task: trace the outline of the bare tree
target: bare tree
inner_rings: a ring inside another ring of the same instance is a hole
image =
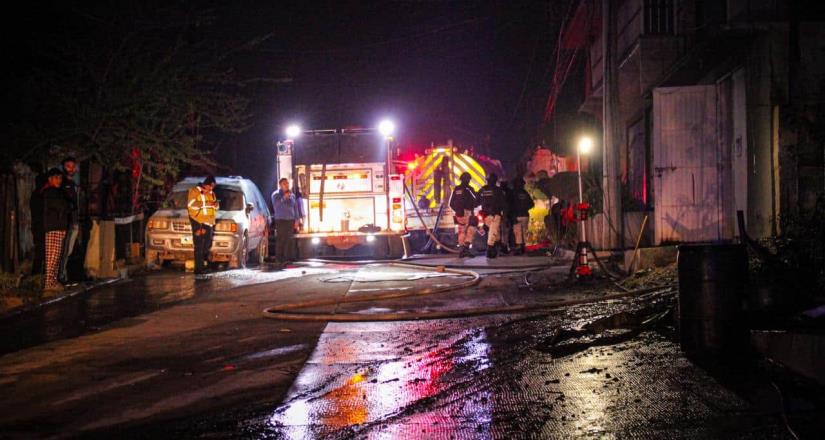
[[[83,158],[91,158],[113,168],[129,167],[129,154],[138,153],[143,164],[143,185],[159,184],[177,175],[182,168],[209,168],[214,164],[210,152],[226,136],[244,131],[250,124],[243,84],[225,62],[227,55],[238,49],[226,46],[209,31],[213,19],[209,13],[178,3],[160,8],[147,8],[139,4],[113,2],[107,6],[87,11],[78,4],[65,11],[66,23],[36,38],[32,45],[33,62],[31,72],[20,85],[26,116],[12,129],[11,146],[5,153],[10,159],[45,156],[63,150],[74,152]]]

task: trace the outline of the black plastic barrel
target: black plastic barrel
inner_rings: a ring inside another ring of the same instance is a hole
[[[743,313],[743,306],[748,276],[748,266],[746,250],[743,245],[731,244],[692,244],[678,246],[679,304],[679,325],[680,343],[683,351],[691,355],[700,356],[723,356],[744,352],[748,346],[748,334]]]

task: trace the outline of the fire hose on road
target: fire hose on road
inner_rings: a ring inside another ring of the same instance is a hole
[[[481,282],[481,275],[464,264],[449,264],[436,266],[409,262],[413,259],[427,259],[422,256],[405,260],[386,261],[374,260],[353,261],[314,259],[308,261],[329,264],[373,265],[380,264],[395,267],[442,272],[470,278],[461,282],[449,285],[434,286],[412,291],[386,291],[374,294],[330,299],[323,299],[283,304],[266,308],[262,313],[265,318],[292,321],[340,322],[359,322],[457,318],[486,315],[520,313],[542,313],[570,306],[626,298],[651,292],[668,290],[674,286],[665,286],[648,289],[630,290],[606,295],[596,298],[579,298],[552,302],[512,305],[465,308],[457,310],[422,312],[346,313],[300,311],[304,309],[333,306],[355,303],[428,296],[475,287]],[[442,243],[426,224],[409,190],[405,183],[404,190],[427,234],[442,249],[454,254],[460,252]],[[546,264],[528,266],[488,265],[472,267],[476,269],[503,269],[529,273],[538,269],[548,268]],[[525,275],[525,282],[529,285],[529,279]]]
[[[409,292],[388,291],[375,294],[331,299],[324,299],[290,303],[269,307],[263,310],[263,317],[271,319],[293,321],[342,322],[398,321],[411,320],[459,318],[486,315],[520,313],[543,313],[570,306],[612,300],[622,299],[647,293],[672,289],[674,286],[661,286],[652,288],[620,292],[593,298],[580,298],[551,302],[516,305],[494,306],[467,308],[456,310],[425,312],[393,312],[369,314],[299,311],[303,309],[340,305],[349,303],[368,302],[413,297],[427,296],[474,287],[480,283],[482,275],[473,271],[441,267],[428,267],[440,273],[449,273],[471,278],[462,282],[446,286],[429,287]],[[414,265],[397,262],[389,262],[383,264],[394,267],[422,269],[422,265]]]

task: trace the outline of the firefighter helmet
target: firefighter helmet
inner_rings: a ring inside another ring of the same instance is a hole
[[[463,172],[460,176],[460,182],[466,185],[467,184],[469,184],[472,179],[472,178],[469,172]]]

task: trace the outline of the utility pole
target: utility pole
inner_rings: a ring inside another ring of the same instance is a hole
[[[621,240],[623,224],[620,190],[619,161],[619,150],[618,141],[621,137],[616,135],[620,123],[618,115],[618,94],[616,64],[616,37],[614,5],[614,0],[602,0],[602,19],[603,27],[602,32],[603,80],[603,174],[602,178],[604,223],[604,246],[610,249],[615,249],[623,247]]]

